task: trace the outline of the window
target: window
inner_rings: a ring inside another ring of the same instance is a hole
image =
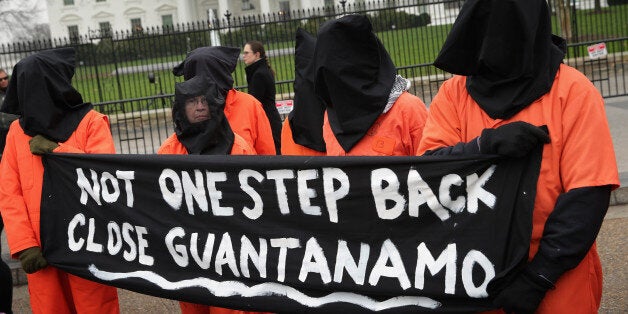
[[[110,22],[100,22],[99,24],[99,28],[101,37],[110,37],[111,35],[111,27]]]
[[[162,26],[165,28],[172,28],[173,26],[173,18],[172,14],[167,14],[169,15],[163,15],[161,16],[162,20]]]
[[[242,9],[243,11],[247,10],[251,10],[255,9],[255,8],[251,2],[249,1],[251,0],[242,0]]]
[[[71,43],[78,43],[79,41],[79,33],[78,26],[76,25],[70,25],[66,28],[68,29],[68,35]]]
[[[283,19],[289,19],[290,15],[290,2],[288,1],[280,1],[279,4],[279,11],[278,13],[280,18]]]
[[[131,29],[133,33],[141,33],[143,32],[143,28],[141,23],[141,19],[139,18],[134,18],[130,20],[131,24]]]
[[[65,6],[75,5],[74,4],[74,0],[63,0]]]

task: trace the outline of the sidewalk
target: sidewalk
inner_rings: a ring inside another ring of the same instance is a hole
[[[602,261],[605,275],[604,280],[604,293],[600,313],[615,313],[625,311],[628,307],[628,301],[625,293],[628,289],[628,282],[625,271],[627,250],[625,240],[628,236],[628,232],[625,227],[628,222],[628,125],[628,96],[606,99],[606,111],[613,140],[621,184],[620,188],[614,191],[611,197],[611,204],[598,239],[598,248]],[[118,288],[121,308],[122,313],[134,313],[138,312],[153,313],[168,313],[179,312],[178,302],[144,295]],[[18,261],[9,259],[6,238],[3,231],[1,238],[2,252],[2,258],[7,261],[13,272],[14,278],[14,313],[31,313],[29,304],[25,273],[21,269]]]

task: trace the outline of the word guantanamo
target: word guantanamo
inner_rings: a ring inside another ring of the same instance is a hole
[[[281,312],[329,310],[395,312],[431,311],[440,312],[491,309],[486,286],[493,280],[501,280],[527,256],[532,209],[540,159],[506,160],[491,156],[433,158],[429,157],[373,157],[341,158],[329,157],[181,156],[89,155],[54,154],[44,157],[45,170],[42,197],[42,238],[44,254],[50,264],[87,279],[156,296],[212,305]]]

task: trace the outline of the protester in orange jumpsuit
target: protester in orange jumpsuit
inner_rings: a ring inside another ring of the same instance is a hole
[[[326,22],[319,30],[313,62],[315,77],[315,93],[323,100],[327,107],[323,128],[327,156],[359,155],[377,155],[381,156],[402,155],[414,155],[419,144],[427,114],[426,106],[419,98],[407,92],[411,82],[396,74],[396,69],[388,53],[373,31],[371,23],[365,15],[348,15],[338,19]]]
[[[313,55],[316,42],[315,37],[299,27],[295,39],[295,73],[293,109],[283,123],[281,135],[281,151],[282,155],[326,156],[326,151],[325,143],[323,138],[322,129],[325,107],[321,100],[314,94],[313,75],[313,67],[310,66]]]
[[[240,50],[236,48],[218,47],[202,47],[191,51],[183,62],[174,68],[173,73],[177,76],[183,75],[185,81],[197,75],[202,74],[206,76],[220,88],[228,91],[224,111],[232,129],[246,140],[259,155],[276,155],[275,147],[271,128],[261,103],[251,95],[233,89],[234,80],[230,74],[235,70]]]
[[[512,0],[488,1],[468,0],[464,5],[434,64],[441,69],[458,75],[444,82],[430,106],[430,113],[418,152],[436,155],[485,153],[517,157],[525,156],[537,144],[545,142],[534,208],[529,258],[513,279],[488,284],[488,292],[494,306],[510,313],[597,313],[602,295],[602,269],[595,245],[595,241],[609,203],[610,193],[619,183],[614,152],[601,95],[583,74],[563,63],[565,41],[551,34],[550,13],[545,0]],[[536,126],[547,126],[549,137],[543,129]]]
[[[172,113],[175,129],[175,133],[165,140],[157,154],[232,155],[255,155],[254,151],[246,141],[232,130],[223,110],[228,90],[220,88],[215,82],[203,75],[197,75],[184,82],[175,84],[175,100]],[[215,313],[234,314],[257,313],[245,311],[235,310],[185,302],[180,302],[181,311],[186,314],[199,313]]]
[[[254,151],[242,137],[233,132],[223,110],[227,90],[219,89],[215,83],[205,76],[200,75],[192,78],[182,83],[177,83],[175,87],[175,100],[172,113],[175,131],[162,145],[157,154],[171,154],[234,155],[253,155]]]
[[[44,169],[39,155],[52,152],[65,153],[116,153],[107,117],[93,110],[91,103],[83,103],[81,95],[71,86],[75,65],[75,51],[71,47],[39,52],[23,59],[15,65],[8,94],[0,111],[20,115],[20,119],[13,122],[10,127],[0,167],[2,182],[0,186],[0,208],[4,220],[11,256],[19,259],[27,276],[31,307],[33,313],[119,313],[117,289],[74,276],[48,265],[41,252],[40,229],[40,204]]]

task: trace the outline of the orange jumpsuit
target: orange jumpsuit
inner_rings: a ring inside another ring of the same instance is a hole
[[[349,152],[345,152],[337,140],[333,132],[329,123],[327,113],[325,113],[323,128],[323,136],[326,144],[327,156],[343,156],[347,155],[360,156],[410,156],[414,155],[419,145],[428,113],[425,104],[417,97],[411,94],[406,91],[401,94],[389,111],[379,116],[364,136]]]
[[[326,156],[326,152],[320,152],[299,144],[295,143],[292,136],[292,131],[290,126],[289,119],[286,118],[283,123],[281,135],[281,154],[284,155],[314,156]]]
[[[44,170],[40,156],[31,154],[29,141],[32,137],[25,134],[17,120],[11,124],[6,140],[6,145],[0,167],[0,176],[2,180],[0,187],[0,207],[5,224],[11,256],[17,258],[19,252],[31,247],[41,246],[40,235],[40,205]],[[119,313],[117,292],[116,288],[89,281],[67,273],[52,266],[49,266],[32,274],[27,274],[31,308],[34,313]],[[107,117],[92,110],[87,113],[71,136],[53,151],[60,153],[115,153],[114,143],[111,134]]]
[[[215,313],[224,314],[254,314],[259,312],[244,311],[210,306],[180,301],[180,307],[183,314],[217,314]],[[178,139],[176,133],[167,138],[158,150],[157,154],[188,154],[187,150],[183,144]],[[255,151],[250,146],[242,137],[234,133],[234,143],[231,151],[231,155],[255,155]]]
[[[529,260],[536,254],[546,221],[553,210],[559,194],[581,187],[612,185],[615,189],[619,184],[618,174],[612,141],[606,118],[603,99],[585,76],[571,67],[561,64],[552,87],[550,91],[508,120],[492,120],[468,94],[465,87],[466,77],[455,76],[443,84],[430,106],[430,114],[423,133],[423,137],[417,154],[422,155],[425,151],[469,141],[479,136],[484,128],[494,128],[515,121],[523,121],[536,125],[548,125],[551,142],[544,147],[533,216],[533,226]],[[555,284],[556,289],[548,290],[536,313],[597,313],[602,296],[602,272],[600,260],[594,244],[578,266],[562,275]]]
[[[188,152],[184,145],[178,140],[176,133],[173,133],[170,137],[165,140],[160,147],[157,152],[157,154],[188,154]],[[234,142],[231,151],[231,155],[255,155],[255,151],[251,147],[242,137],[234,133]]]
[[[255,151],[259,155],[276,155],[276,152],[270,124],[266,115],[260,102],[251,95],[231,89],[227,94],[224,112],[227,119],[233,131],[243,137]]]

